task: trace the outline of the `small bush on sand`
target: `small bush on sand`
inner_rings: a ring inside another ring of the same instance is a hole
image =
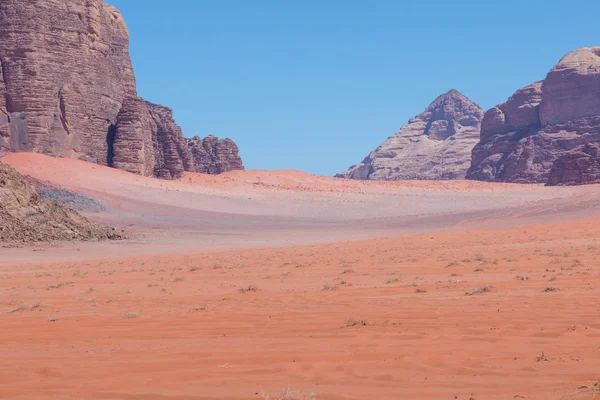
[[[139,316],[139,312],[135,311],[129,311],[125,313],[120,317],[123,319],[131,319],[136,318]]]
[[[559,291],[559,289],[555,287],[549,286],[547,287],[542,291],[545,292],[555,292]]]
[[[284,392],[279,395],[272,396],[267,394],[262,394],[263,400],[317,400],[316,393],[312,392],[306,392],[294,391],[289,387],[284,390]]]
[[[8,313],[10,314],[27,309],[30,307],[25,303],[21,303],[20,305],[16,307],[9,310]]]
[[[347,327],[351,327],[359,325],[362,326],[368,326],[368,321],[363,319],[361,320],[356,320],[355,318],[349,317],[351,318],[347,318],[344,322],[344,326]]]
[[[250,285],[246,288],[241,288],[240,291],[242,293],[251,292],[255,292],[259,289],[254,285]]]
[[[480,293],[485,293],[490,291],[492,286],[486,285],[485,286],[477,287],[472,288],[465,293],[469,296]]]

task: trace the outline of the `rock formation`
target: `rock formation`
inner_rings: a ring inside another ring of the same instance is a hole
[[[466,178],[489,181],[499,181],[525,183],[547,183],[550,177],[550,171],[554,168],[552,180],[557,185],[559,177],[564,176],[570,182],[586,181],[584,177],[574,179],[570,174],[577,169],[574,162],[582,157],[582,146],[591,143],[600,143],[600,47],[578,49],[568,54],[550,71],[545,79],[519,90],[505,103],[495,107],[485,113],[482,123],[481,140],[473,150],[472,163]],[[564,171],[566,175],[560,173],[559,168],[567,168],[568,163],[571,172]],[[560,162],[554,163],[563,156],[567,157]]]
[[[600,144],[587,144],[556,159],[551,168],[547,185],[576,185],[600,183]]]
[[[0,242],[15,241],[23,242],[59,240],[117,239],[121,237],[113,230],[93,224],[73,210],[64,207],[54,201],[42,198],[30,184],[12,167],[0,162]]]
[[[135,79],[128,51],[129,37],[125,23],[118,10],[100,0],[1,0],[0,5],[0,147],[13,151],[28,151],[63,157],[76,158],[111,166],[144,175],[154,175],[168,179],[180,177],[184,171],[197,171],[196,166],[180,129],[173,120],[171,109],[145,102],[137,96]]]
[[[166,107],[146,102],[147,107],[151,118],[150,124],[152,125],[152,136],[156,138],[156,149],[155,154],[157,158],[155,169],[155,175],[162,178],[167,179],[177,178],[183,175],[183,171],[197,172],[191,152],[187,147],[187,140],[183,136],[181,128],[174,122],[172,110]]]
[[[233,170],[239,170],[244,169],[241,159],[238,154],[238,147],[230,138],[220,140],[212,135],[210,135],[203,139],[196,136],[188,140],[188,146],[194,159],[198,172],[210,174],[217,174]]]
[[[443,179],[464,179],[471,160],[471,151],[479,139],[480,125],[484,111],[476,104],[457,91],[452,90],[440,96],[421,114],[411,120],[370,154],[360,163],[337,175],[337,177],[356,179],[386,180]]]

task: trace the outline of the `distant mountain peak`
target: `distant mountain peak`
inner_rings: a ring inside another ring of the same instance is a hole
[[[464,179],[471,160],[471,151],[479,139],[480,126],[483,114],[481,107],[456,90],[452,89],[434,99],[424,112],[413,118],[394,135],[386,140],[360,163],[337,175],[344,178],[382,180],[427,179]]]

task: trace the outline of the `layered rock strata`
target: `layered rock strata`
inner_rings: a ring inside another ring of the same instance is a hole
[[[338,177],[364,180],[411,180],[464,179],[471,160],[471,149],[478,143],[483,110],[479,106],[457,91],[452,90],[436,98],[423,113],[410,120],[400,131],[386,140],[360,163],[337,175]]]

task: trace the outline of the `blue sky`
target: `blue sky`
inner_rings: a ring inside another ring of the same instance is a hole
[[[516,89],[543,78],[547,72],[565,53],[578,47],[600,45],[600,31],[597,20],[600,10],[600,2],[591,0],[547,1],[530,0],[478,1],[307,0],[297,1],[275,0],[106,0],[123,12],[131,37],[130,48],[140,95],[148,100],[171,107],[186,136],[213,134],[234,139],[238,144],[246,167],[252,169],[297,169],[320,175],[332,175],[359,161],[409,119],[423,111],[435,97],[453,87],[487,109],[506,100]]]

